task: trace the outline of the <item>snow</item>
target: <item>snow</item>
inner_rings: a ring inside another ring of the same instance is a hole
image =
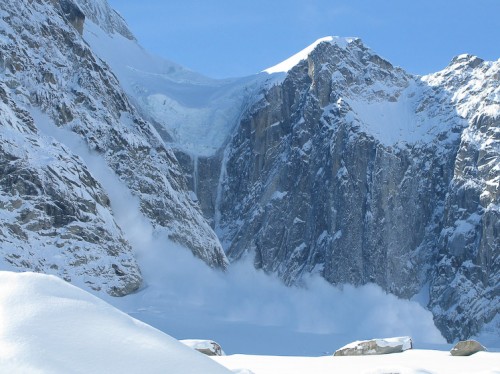
[[[431,113],[426,110],[422,111],[419,107],[426,99],[430,91],[418,81],[412,81],[399,95],[396,101],[380,100],[368,100],[360,96],[354,96],[346,100],[354,112],[354,121],[359,124],[360,128],[367,133],[372,135],[383,144],[390,146],[405,143],[411,144],[418,142],[428,143],[434,141],[441,132],[449,131],[445,123],[450,123],[449,119],[438,113]],[[392,87],[379,87],[380,92],[390,92]]]
[[[145,117],[158,125],[160,134],[169,133],[163,137],[171,146],[194,156],[211,156],[224,144],[233,129],[247,99],[253,96],[259,84],[268,78],[264,74],[243,78],[218,80],[205,77],[170,61],[149,54],[134,40],[128,39],[119,34],[110,34],[91,21],[85,20],[84,39],[89,43],[96,54],[109,64],[132,101]]]
[[[264,70],[267,74],[280,73],[286,73],[303,60],[307,59],[309,55],[320,43],[325,42],[335,44],[345,49],[347,45],[357,38],[346,38],[334,36],[326,36],[328,37],[321,38],[317,40],[313,43],[299,52],[295,54],[289,58],[276,65]]]
[[[342,290],[334,287],[318,276],[307,280],[304,288],[288,288],[278,279],[253,268],[253,263],[246,261],[233,264],[225,274],[213,271],[181,249],[169,248],[162,239],[163,247],[153,239],[149,243],[143,238],[147,247],[142,249],[138,258],[146,284],[139,292],[122,298],[106,299],[122,310],[179,339],[211,339],[218,342],[228,354],[239,353],[293,355],[320,355],[354,340],[379,336],[412,335],[420,347],[445,343],[433,323],[431,314],[415,302],[400,300],[374,285],[356,287],[345,285]]]
[[[498,78],[500,74],[500,60],[493,62],[489,62],[483,61],[473,69],[469,65],[470,62],[478,61],[477,57],[469,55],[460,55],[452,60],[451,64],[440,72],[423,76],[422,81],[432,87],[444,87],[450,96],[449,99],[456,108],[458,114],[470,121],[475,115],[484,113],[496,118],[500,110],[500,86]]]
[[[351,374],[362,374],[366,373],[375,374],[389,373],[412,374],[446,374],[450,373],[459,374],[500,374],[500,353],[480,352],[468,357],[454,357],[447,351],[423,350],[408,350],[401,353],[382,355],[336,357],[332,356],[312,357],[257,356],[243,355],[235,355],[219,357],[213,357],[214,360],[232,370],[246,368],[255,374],[329,374],[334,373]]]
[[[140,373],[206,373],[221,374],[230,372],[205,356],[192,350],[169,336],[123,313],[92,295],[53,276],[31,273],[22,273],[0,272],[0,365],[0,373]]]
[[[378,356],[336,357],[325,355],[314,357],[249,355],[214,356],[209,357],[195,351],[191,347],[205,347],[208,341],[192,340],[183,343],[127,315],[94,296],[54,276],[31,273],[0,272],[0,372],[5,373],[152,373],[193,373],[216,374],[229,373],[228,369],[235,373],[273,374],[344,373],[458,373],[500,373],[500,352],[480,352],[468,357],[453,357],[446,351],[424,350],[409,350],[402,353]],[[290,346],[291,341],[281,340],[281,345]],[[335,342],[329,342],[331,349],[336,349]]]
[[[271,199],[272,200],[281,200],[286,197],[287,193],[286,191],[275,191],[272,196]]]

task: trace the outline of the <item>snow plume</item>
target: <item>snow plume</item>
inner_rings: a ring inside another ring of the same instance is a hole
[[[379,286],[369,285],[358,288],[346,284],[342,289],[333,287],[320,277],[313,277],[307,280],[304,288],[291,288],[284,286],[280,280],[255,269],[250,261],[244,261],[233,264],[226,273],[214,272],[183,249],[173,250],[165,243],[159,243],[153,239],[154,248],[139,259],[147,286],[137,294],[109,301],[126,312],[180,339],[194,338],[213,339],[220,343],[227,353],[275,354],[280,355],[317,355],[332,351],[353,340],[392,336],[409,335],[414,338],[416,346],[426,346],[445,342],[433,324],[432,315],[416,302],[404,301],[385,293]]]
[[[97,153],[90,150],[84,140],[77,134],[67,129],[56,126],[53,121],[48,116],[36,109],[31,109],[30,112],[35,121],[36,125],[43,135],[52,137],[67,147],[68,151],[78,155],[84,162],[94,177],[104,188],[110,199],[113,213],[118,224],[122,229],[126,228],[125,238],[132,239],[131,244],[135,249],[148,247],[153,233],[153,229],[149,221],[140,211],[140,203],[138,198],[134,196],[126,186],[106,163],[102,156]],[[124,115],[122,122],[127,120]]]
[[[123,298],[114,298],[99,294],[109,302],[128,313],[179,339],[197,338],[217,340],[227,353],[279,354],[284,355],[317,355],[334,350],[350,341],[370,338],[408,335],[412,336],[417,347],[432,344],[443,344],[444,340],[434,325],[431,314],[416,302],[400,300],[372,284],[357,288],[349,285],[337,289],[318,276],[307,278],[304,288],[288,288],[277,278],[256,270],[248,259],[232,264],[226,273],[210,269],[187,250],[169,240],[166,233],[153,228],[150,222],[140,213],[138,201],[111,170],[100,156],[89,151],[84,142],[74,133],[57,127],[40,113],[33,113],[37,124],[44,134],[54,137],[81,157],[108,193],[116,221],[135,250],[145,281],[141,291]]]

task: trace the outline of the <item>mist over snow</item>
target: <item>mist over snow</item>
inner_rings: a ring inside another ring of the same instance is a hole
[[[211,269],[185,249],[169,240],[166,232],[155,229],[139,210],[139,200],[129,191],[98,154],[91,151],[78,135],[54,125],[50,119],[39,112],[32,111],[35,122],[43,134],[54,138],[67,146],[82,158],[94,176],[108,193],[116,221],[135,250],[145,281],[142,287],[137,293],[121,298],[114,298],[99,292],[99,296],[125,312],[179,339],[196,338],[217,340],[228,354],[237,353],[296,355],[318,355],[330,352],[351,341],[379,337],[411,335],[417,348],[446,343],[433,323],[432,315],[416,302],[401,300],[375,285],[334,287],[318,276],[306,278],[303,288],[287,287],[278,279],[255,269],[249,259],[232,264],[226,273]],[[126,125],[126,115],[122,119]]]

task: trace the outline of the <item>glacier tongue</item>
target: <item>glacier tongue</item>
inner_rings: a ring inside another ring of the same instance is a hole
[[[106,32],[106,28],[102,28],[93,22],[87,22],[84,31],[84,38],[98,55],[111,66],[125,90],[143,116],[151,120],[165,141],[175,149],[193,156],[208,157],[214,155],[224,144],[234,128],[248,98],[255,94],[261,83],[269,78],[264,74],[246,78],[218,80],[208,78],[180,66],[172,62],[151,55],[142,49],[135,40],[131,40],[119,34]]]

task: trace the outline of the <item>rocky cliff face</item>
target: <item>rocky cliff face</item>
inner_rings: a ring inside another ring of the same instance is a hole
[[[423,78],[429,85],[443,87],[450,95],[452,103],[459,115],[466,119],[467,125],[461,135],[460,144],[453,165],[453,178],[448,188],[443,210],[443,227],[438,238],[438,254],[431,278],[431,298],[429,306],[434,313],[437,325],[446,332],[448,337],[466,338],[477,332],[481,325],[490,321],[500,312],[500,145],[500,62],[486,62],[474,56],[463,55],[454,59],[444,71]]]
[[[142,278],[129,245],[114,219],[108,196],[81,158],[42,130],[41,120],[76,133],[140,201],[141,211],[158,228],[213,267],[225,268],[227,261],[223,248],[232,262],[251,255],[257,268],[279,275],[288,285],[299,285],[307,274],[318,274],[333,284],[376,284],[405,299],[429,290],[428,306],[442,332],[449,340],[471,336],[498,316],[500,301],[500,211],[499,204],[500,166],[500,62],[486,62],[469,55],[458,56],[444,71],[424,77],[412,76],[378,56],[358,39],[328,38],[314,46],[286,72],[278,73],[286,63],[254,77],[219,81],[206,78],[170,62],[151,57],[140,48],[122,18],[103,0],[11,0],[0,3],[0,193],[0,231],[2,266],[49,272],[115,295],[123,295],[138,288]]]
[[[471,57],[460,57],[441,73],[423,78],[411,76],[373,53],[357,39],[335,40],[320,44],[303,60],[278,81],[263,88],[261,95],[244,115],[222,157],[219,185],[210,198],[215,201],[213,218],[216,230],[230,259],[234,261],[246,255],[253,256],[256,267],[278,274],[287,284],[297,284],[305,274],[318,273],[333,284],[362,284],[373,282],[401,297],[410,298],[430,283],[430,307],[442,332],[448,339],[469,336],[498,313],[499,298],[498,179],[498,63],[486,63]],[[210,180],[202,181],[198,185],[210,184]]]
[[[0,117],[2,129],[0,136],[0,253],[1,267],[29,270],[57,275],[64,279],[98,291],[103,290],[114,296],[122,296],[138,289],[143,279],[131,250],[112,216],[109,198],[79,158],[68,149],[53,139],[41,135],[29,113],[19,108],[11,96],[10,89],[1,82],[0,87]]]
[[[15,142],[3,141],[2,163],[3,175],[2,192],[11,213],[2,224],[4,228],[3,243],[8,243],[8,232],[15,234],[14,244],[2,247],[3,261],[15,266],[60,274],[73,273],[76,283],[103,283],[110,294],[126,294],[138,288],[141,278],[130,247],[125,241],[111,214],[109,199],[78,157],[55,140],[41,140],[40,123],[31,113],[38,112],[51,123],[74,132],[99,156],[140,201],[142,211],[158,229],[166,231],[170,238],[186,247],[212,267],[225,268],[227,261],[217,238],[190,197],[183,174],[172,151],[166,147],[153,126],[142,118],[129,102],[115,76],[106,64],[96,56],[80,35],[89,8],[107,30],[131,37],[123,22],[115,13],[105,14],[107,3],[82,1],[82,8],[68,0],[40,1],[8,1],[0,3],[0,79],[3,94],[2,133],[23,139],[14,153]],[[23,251],[37,258],[50,258],[52,250],[60,262],[15,259],[17,248],[30,243]],[[51,154],[51,158],[41,167],[37,155]],[[24,199],[33,200],[33,204],[25,205]],[[39,245],[33,235],[43,239]],[[16,220],[23,223],[16,226]]]

